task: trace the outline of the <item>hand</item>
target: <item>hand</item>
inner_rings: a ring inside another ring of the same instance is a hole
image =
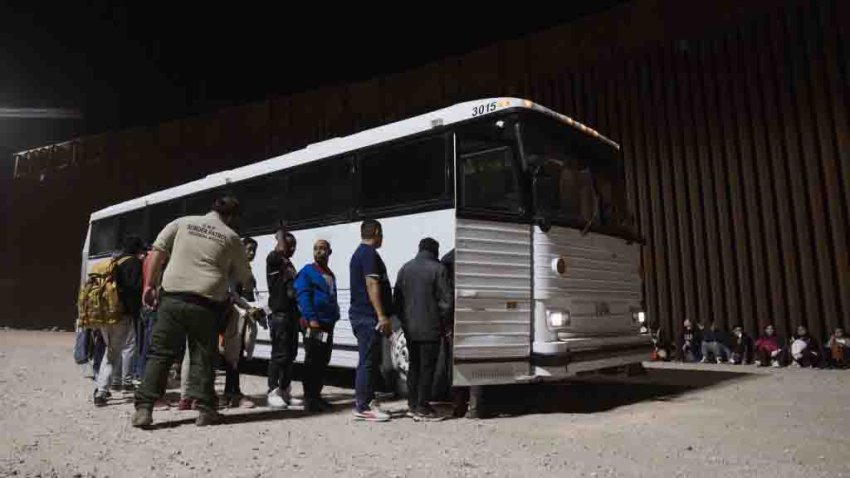
[[[388,318],[384,317],[379,317],[378,326],[378,331],[384,335],[388,336],[392,334],[392,323]]]
[[[316,320],[310,320],[309,323],[309,327],[312,329],[320,329],[320,325],[318,321]]]
[[[158,293],[156,288],[149,286],[145,288],[143,295],[143,304],[153,309],[157,307],[158,303]]]

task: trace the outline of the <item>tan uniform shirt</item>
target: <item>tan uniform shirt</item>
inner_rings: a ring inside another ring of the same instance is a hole
[[[228,280],[240,283],[246,288],[253,288],[253,278],[248,260],[238,235],[220,219],[217,213],[211,212],[203,216],[188,216],[177,219],[168,224],[160,233],[154,243],[153,247],[168,254],[170,258],[163,275],[162,286],[164,291],[174,293],[191,293],[203,296],[215,301],[227,300]]]

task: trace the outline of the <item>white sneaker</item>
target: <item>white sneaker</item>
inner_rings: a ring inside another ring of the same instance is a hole
[[[291,393],[291,386],[284,391],[280,394],[283,400],[289,408],[299,408],[299,407],[303,408],[304,404],[304,400],[293,397]]]
[[[282,397],[278,388],[277,388],[268,393],[267,402],[269,408],[278,409],[284,409],[288,408],[286,403],[283,397]]]
[[[780,362],[778,360],[774,360],[771,362],[771,366],[775,368],[780,368],[781,366]]]
[[[376,408],[371,408],[371,409],[360,411],[355,410],[353,414],[354,416],[354,420],[360,421],[379,422],[384,422],[389,421],[391,417],[386,413]]]

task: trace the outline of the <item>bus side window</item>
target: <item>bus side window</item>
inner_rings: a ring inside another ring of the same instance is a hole
[[[516,174],[515,155],[513,149],[514,140],[509,120],[501,119],[488,119],[461,127],[456,131],[459,178],[459,198],[458,205],[460,209],[485,212],[493,212],[514,215],[520,214],[522,207],[522,194]]]
[[[362,180],[360,198],[360,206],[364,209],[380,209],[409,204],[437,201],[446,197],[446,165],[447,153],[445,137],[440,135],[414,140],[397,145],[393,145],[363,154],[360,158],[360,168]]]
[[[467,154],[460,157],[462,172],[462,189],[460,207],[474,209],[482,209],[518,213],[520,205],[520,197],[518,188],[514,177],[512,153],[509,147],[504,146],[488,150]]]
[[[113,252],[119,246],[118,229],[118,218],[114,216],[97,220],[92,223],[91,230],[91,234],[89,250],[89,255],[94,256]]]
[[[350,159],[346,157],[338,157],[322,160],[293,168],[289,174],[287,197],[284,208],[286,220],[296,224],[304,224],[318,221],[325,218],[346,217],[351,210],[353,202],[352,191],[352,171]]]
[[[200,191],[191,195],[186,198],[186,215],[204,215],[211,211],[214,201],[221,196],[225,195],[227,193],[221,188],[209,189],[211,190]]]
[[[146,208],[140,208],[124,213],[119,216],[118,241],[122,241],[125,236],[132,235],[136,235],[144,241],[147,237],[146,224]]]
[[[149,207],[148,234],[147,241],[152,244],[162,229],[170,222],[179,217],[183,214],[183,208],[182,199],[175,199],[154,204]]]
[[[288,179],[285,170],[267,175],[252,178],[235,183],[232,187],[234,194],[240,203],[242,233],[255,233],[272,230],[277,227],[280,221],[285,219],[284,205],[287,199]]]

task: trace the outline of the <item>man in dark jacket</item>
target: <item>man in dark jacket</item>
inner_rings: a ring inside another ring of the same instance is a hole
[[[439,246],[438,242],[431,238],[425,238],[420,241],[418,255],[403,266],[399,272],[394,293],[395,309],[398,314],[407,340],[410,363],[408,373],[408,392],[409,416],[417,420],[438,418],[435,412],[428,402],[430,397],[435,369],[439,352],[439,341],[446,331],[447,318],[451,305],[450,289],[448,283],[446,269],[438,260]]]
[[[301,324],[304,331],[304,345],[305,351],[303,384],[306,410],[311,411],[326,411],[332,408],[331,404],[320,397],[324,382],[324,374],[331,356],[335,323],[339,320],[340,314],[337,298],[336,277],[329,267],[329,259],[332,252],[329,241],[319,239],[313,246],[314,263],[305,265],[298,274],[295,284],[299,307],[302,315]]]
[[[268,405],[272,408],[282,409],[302,405],[302,401],[292,397],[291,392],[292,367],[297,355],[300,314],[298,308],[295,287],[296,270],[290,260],[296,249],[296,238],[289,232],[279,230],[276,234],[276,248],[267,255],[267,282],[269,290],[268,306],[271,310],[269,321],[271,345],[271,356],[268,369]]]

